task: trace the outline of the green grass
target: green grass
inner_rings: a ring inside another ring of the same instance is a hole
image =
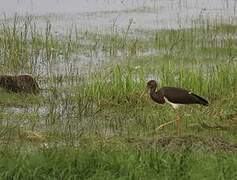
[[[164,151],[157,146],[137,147],[129,146],[118,143],[111,145],[101,143],[94,145],[89,145],[76,148],[66,147],[68,148],[40,148],[35,152],[31,152],[27,153],[23,152],[19,153],[11,152],[5,153],[12,158],[6,158],[5,154],[1,158],[0,173],[2,178],[19,179],[79,179],[157,179],[158,177],[162,179],[236,179],[236,168],[237,163],[235,155],[231,154],[203,152],[195,152],[189,147],[183,147],[177,152]]]
[[[58,37],[51,32],[52,24],[46,23],[45,30],[38,29],[31,18],[22,19],[16,16],[12,24],[5,20],[0,29],[0,50],[1,72],[10,74],[31,73],[36,79],[43,90],[38,96],[10,93],[1,88],[0,95],[0,156],[0,176],[5,179],[144,179],[236,179],[237,153],[237,69],[236,58],[237,48],[234,25],[213,23],[187,29],[171,30],[163,30],[155,32],[139,32],[145,36],[140,38],[129,37],[130,25],[123,35],[113,31],[109,34],[82,32],[72,28],[66,36]],[[157,79],[160,86],[174,86],[186,88],[208,99],[210,106],[206,107],[191,105],[176,112],[168,105],[159,105],[153,102],[147,95],[141,96],[146,89],[146,82],[151,79]],[[101,53],[112,61],[101,65],[102,69],[97,70],[85,77],[75,72],[67,71],[64,76],[51,73],[51,67],[61,61],[73,63],[75,56],[88,55],[92,57],[96,53]],[[183,133],[181,137],[176,137],[176,125],[172,124],[156,132],[156,128],[161,124],[175,119],[178,112],[182,118],[182,127]],[[38,62],[39,58],[46,67],[47,71],[46,75],[42,75],[36,71]],[[150,50],[155,50],[158,54],[143,56],[139,55]],[[120,58],[115,58],[121,53]]]

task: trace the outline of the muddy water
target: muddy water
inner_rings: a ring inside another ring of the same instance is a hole
[[[236,12],[237,0],[125,0],[49,0],[12,0],[10,1],[0,0],[0,11],[1,15],[5,14],[9,17],[17,13],[22,15],[29,14],[42,17],[46,17],[52,20],[55,27],[62,30],[69,25],[73,24],[77,25],[80,29],[89,30],[100,30],[104,31],[114,25],[119,29],[127,27],[131,18],[133,23],[131,28],[136,29],[148,30],[155,29],[188,27],[192,25],[193,21],[201,18],[228,20],[236,16]]]

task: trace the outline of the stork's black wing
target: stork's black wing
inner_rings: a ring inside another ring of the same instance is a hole
[[[167,98],[170,102],[178,104],[199,104],[207,106],[208,105],[208,101],[201,97],[191,92],[181,88],[171,87],[164,87],[160,89],[160,90],[165,98]]]

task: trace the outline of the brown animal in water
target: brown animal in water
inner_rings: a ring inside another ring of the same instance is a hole
[[[17,76],[5,75],[1,75],[0,78],[0,87],[1,87],[9,91],[12,91],[17,93],[20,92],[25,93],[29,93],[38,94],[40,89],[34,78],[29,75],[21,75]]]

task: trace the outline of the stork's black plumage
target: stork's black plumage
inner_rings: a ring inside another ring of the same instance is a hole
[[[164,87],[158,90],[156,90],[157,88],[157,84],[155,80],[150,80],[147,84],[147,86],[150,90],[150,97],[156,102],[160,104],[168,103],[171,104],[174,109],[178,108],[179,105],[196,104],[205,105],[203,106],[208,106],[208,101],[201,97],[187,90],[181,88],[171,87]],[[179,129],[180,119],[178,115],[177,121],[176,119],[177,125],[178,134],[180,134],[180,127]],[[167,123],[161,125],[158,129],[165,126],[165,125],[169,124],[175,121],[171,121]]]
[[[180,105],[181,104],[200,104],[206,106],[208,106],[208,101],[201,97],[187,90],[181,88],[171,87],[164,87],[156,91],[157,85],[156,81],[154,80],[150,80],[147,84],[147,85],[150,90],[150,97],[156,102],[160,104],[164,104],[166,102],[170,103],[173,107],[174,104]]]

